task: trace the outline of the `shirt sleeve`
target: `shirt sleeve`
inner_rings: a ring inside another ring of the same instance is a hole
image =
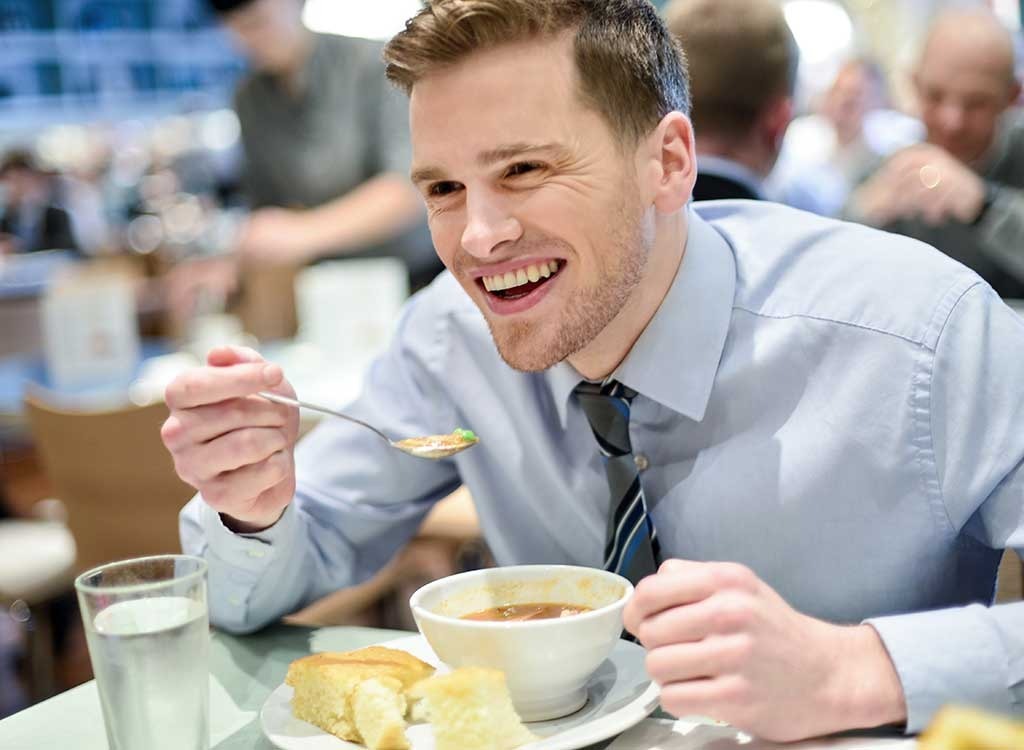
[[[433,504],[459,486],[459,476],[452,460],[428,461],[404,455],[366,429],[342,420],[328,419],[301,441],[296,451],[297,488],[295,498],[276,525],[258,534],[236,535],[224,526],[219,516],[197,496],[181,511],[181,534],[184,551],[204,557],[208,564],[210,621],[229,632],[250,632],[331,592],[364,581],[378,571],[414,535]],[[419,296],[408,304],[392,346],[370,369],[361,396],[343,411],[378,427],[389,436],[412,436],[436,433],[453,419],[430,371],[436,365],[445,319],[429,312]]]
[[[986,211],[983,218],[976,228],[979,250],[1002,269],[1020,282],[1024,283],[1024,191],[1012,187],[1000,186],[992,203]]]
[[[935,490],[948,522],[949,533],[963,539],[963,544],[979,544],[992,550],[993,570],[1000,550],[1009,548],[1024,553],[1024,360],[1024,320],[1003,304],[988,286],[980,282],[966,291],[952,310],[940,334],[930,361],[928,432],[934,455]],[[957,608],[868,619],[881,636],[901,680],[908,708],[907,732],[920,732],[944,703],[968,703],[991,710],[1024,715],[1024,602],[987,607],[988,602]]]

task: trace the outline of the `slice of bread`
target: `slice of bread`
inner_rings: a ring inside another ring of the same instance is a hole
[[[378,646],[341,653],[318,653],[294,661],[290,666],[285,680],[294,690],[292,709],[296,718],[306,721],[344,740],[361,743],[364,739],[357,725],[352,704],[353,693],[364,681],[372,679],[393,681],[396,692],[401,692],[433,673],[432,667],[404,651]],[[371,692],[364,702],[370,704],[379,692]],[[371,745],[371,750],[385,750]],[[403,704],[401,714],[406,710]],[[377,726],[371,722],[367,726]]]
[[[416,685],[410,691],[411,696],[423,698],[434,733],[436,750],[510,750],[537,739],[523,724],[516,713],[509,696],[503,672],[492,669],[469,667],[455,670],[448,674],[435,676]]]
[[[410,746],[405,734],[405,724],[406,700],[404,696],[402,684],[394,678],[383,677],[367,679],[357,685],[351,697],[352,720],[357,731],[368,748],[372,750],[407,750]]]

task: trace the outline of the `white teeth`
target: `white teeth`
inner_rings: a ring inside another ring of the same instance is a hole
[[[559,266],[556,260],[532,265],[502,274],[482,278],[482,282],[486,290],[490,292],[502,291],[538,281],[542,278],[548,278],[558,271]]]

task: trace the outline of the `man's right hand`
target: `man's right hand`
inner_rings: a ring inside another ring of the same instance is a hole
[[[298,434],[299,418],[297,409],[272,403],[254,394],[266,389],[294,398],[294,391],[284,378],[280,367],[266,362],[253,350],[242,347],[220,347],[209,351],[208,366],[184,372],[168,386],[165,397],[170,413],[161,430],[161,437],[174,459],[176,471],[182,479],[197,489],[207,504],[223,516],[227,526],[236,532],[250,533],[272,526],[281,516],[295,492],[294,448]]]

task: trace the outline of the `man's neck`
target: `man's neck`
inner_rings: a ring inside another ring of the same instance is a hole
[[[588,346],[568,358],[569,363],[585,378],[595,381],[608,377],[625,359],[659,309],[674,281],[683,259],[688,233],[687,210],[684,208],[673,215],[655,217],[654,241],[642,279],[634,289],[618,314]]]
[[[738,140],[717,138],[712,135],[703,135],[698,134],[695,139],[696,151],[698,155],[698,166],[700,155],[715,156],[733,161],[749,169],[761,179],[766,178],[771,171],[775,160],[773,155],[769,153],[752,139]]]
[[[288,65],[284,68],[275,72],[273,76],[282,88],[287,91],[290,96],[297,98],[304,94],[308,85],[308,77],[307,72],[309,60],[313,52],[315,39],[312,33],[305,32],[302,36],[301,42],[297,47]]]

